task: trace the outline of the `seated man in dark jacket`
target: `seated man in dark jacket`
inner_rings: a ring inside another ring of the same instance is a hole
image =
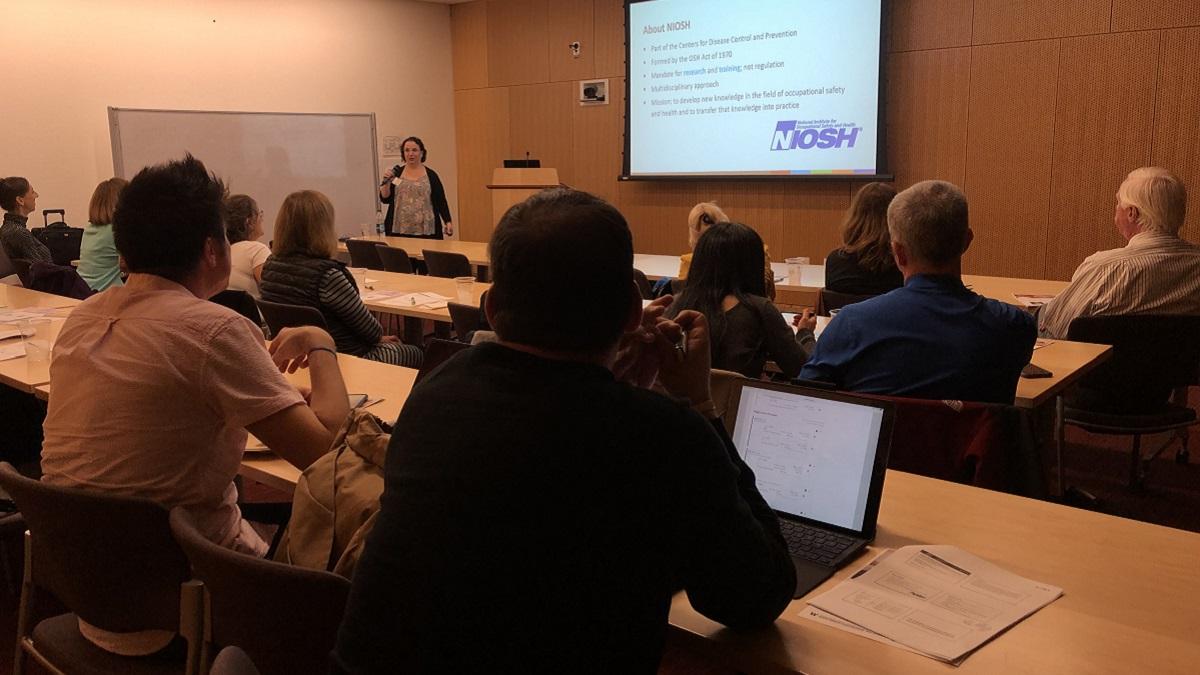
[[[632,274],[632,240],[625,220],[611,205],[584,193],[561,189],[542,192],[509,210],[496,228],[490,247],[494,284],[484,307],[500,341],[476,346],[455,356],[418,386],[404,405],[389,450],[381,511],[360,562],[333,658],[337,672],[495,672],[654,673],[661,655],[671,597],[682,588],[699,612],[733,627],[768,625],[789,604],[795,573],[773,514],[756,489],[753,474],[738,456],[715,415],[709,389],[709,352],[706,320],[696,312],[683,312],[672,321],[656,320],[661,304],[644,314]],[[627,375],[646,383],[656,379],[680,401],[619,381]]]

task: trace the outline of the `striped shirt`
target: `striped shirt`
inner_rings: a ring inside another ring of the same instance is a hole
[[[379,322],[364,306],[357,289],[340,269],[333,268],[327,271],[322,278],[319,290],[320,309],[330,325],[330,331],[336,342],[338,351],[345,352],[371,360],[409,367],[419,367],[422,361],[422,351],[416,346],[382,342],[383,331]],[[335,317],[336,321],[329,321],[330,316]]]
[[[1200,315],[1200,248],[1176,236],[1148,231],[1133,236],[1125,247],[1096,253],[1086,259],[1073,274],[1070,286],[1041,309],[1039,321],[1040,332],[1045,337],[1065,338],[1071,321],[1077,317],[1132,314]]]

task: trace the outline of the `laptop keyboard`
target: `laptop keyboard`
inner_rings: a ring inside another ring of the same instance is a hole
[[[846,550],[855,544],[858,540],[854,538],[803,524],[798,522],[780,519],[779,523],[783,536],[787,542],[789,551],[794,556],[829,566]]]

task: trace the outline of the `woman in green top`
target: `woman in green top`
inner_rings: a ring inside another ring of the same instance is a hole
[[[128,184],[127,180],[115,177],[99,183],[93,194],[89,206],[89,224],[85,227],[80,250],[80,260],[78,272],[89,287],[96,291],[101,291],[113,285],[123,285],[119,263],[119,256],[114,243],[112,228],[113,216],[121,193]]]

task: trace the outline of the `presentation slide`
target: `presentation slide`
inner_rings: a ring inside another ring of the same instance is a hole
[[[625,175],[630,178],[649,177],[880,175],[880,92],[881,0],[762,0],[747,4],[719,0],[646,0],[628,5],[628,102]]]

